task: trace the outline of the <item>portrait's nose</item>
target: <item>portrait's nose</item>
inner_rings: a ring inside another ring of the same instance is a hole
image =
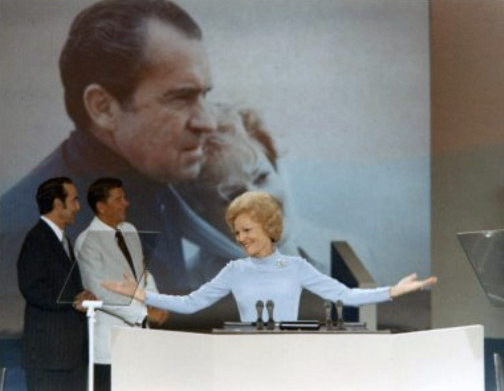
[[[190,120],[189,124],[191,129],[196,132],[206,134],[210,134],[216,132],[217,124],[216,118],[214,113],[209,108],[206,102],[202,101],[197,107],[194,112]]]

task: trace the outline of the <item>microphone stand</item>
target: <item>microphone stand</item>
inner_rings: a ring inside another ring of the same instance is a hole
[[[267,329],[270,330],[274,330],[275,328],[275,322],[273,317],[274,303],[271,299],[266,302],[266,306],[268,314]]]
[[[332,308],[332,303],[329,301],[325,301],[324,305],[325,309],[325,313],[326,317],[325,318],[326,330],[332,330],[333,326],[332,317],[331,318]]]
[[[262,315],[264,307],[264,303],[262,300],[258,300],[256,303],[257,318],[256,325],[256,329],[259,330],[263,330],[264,326],[263,320],[262,319]]]
[[[94,324],[96,321],[95,314],[95,310],[102,307],[104,301],[92,300],[86,300],[82,302],[82,306],[87,309],[86,313],[88,320],[88,346],[89,350],[88,357],[88,391],[94,391]]]
[[[340,300],[339,299],[336,303],[337,318],[336,323],[336,329],[339,330],[346,330],[345,322],[343,316],[343,302]]]

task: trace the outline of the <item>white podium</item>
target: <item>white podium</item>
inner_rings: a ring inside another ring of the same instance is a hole
[[[483,327],[479,325],[463,327],[397,334],[333,334],[296,332],[292,333],[250,334],[202,334],[129,328],[118,328],[113,330],[112,354],[112,391],[154,391],[158,390],[195,391],[315,391],[320,390],[343,391],[445,391],[449,390],[466,391],[484,391],[484,376]]]

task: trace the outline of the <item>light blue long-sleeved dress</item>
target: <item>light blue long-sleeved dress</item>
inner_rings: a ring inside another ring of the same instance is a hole
[[[222,269],[216,277],[188,295],[180,296],[169,295],[146,292],[145,304],[179,313],[190,314],[210,306],[228,294],[232,293],[238,305],[241,321],[250,322],[257,320],[256,301],[261,300],[265,302],[271,299],[274,303],[274,317],[276,321],[290,321],[297,320],[301,293],[304,288],[318,295],[324,299],[334,302],[341,300],[345,305],[354,306],[383,302],[390,299],[390,287],[384,287],[369,289],[363,289],[349,288],[333,278],[321,273],[301,257],[283,255],[277,250],[272,255],[262,258],[249,257],[231,261]]]

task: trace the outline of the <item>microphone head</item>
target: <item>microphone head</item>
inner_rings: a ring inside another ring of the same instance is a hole
[[[271,299],[266,302],[266,306],[269,318],[267,324],[267,329],[272,330],[275,328],[275,324],[273,316],[274,307],[274,303]]]
[[[264,302],[261,300],[257,300],[256,305],[256,309],[263,309],[264,307]]]

